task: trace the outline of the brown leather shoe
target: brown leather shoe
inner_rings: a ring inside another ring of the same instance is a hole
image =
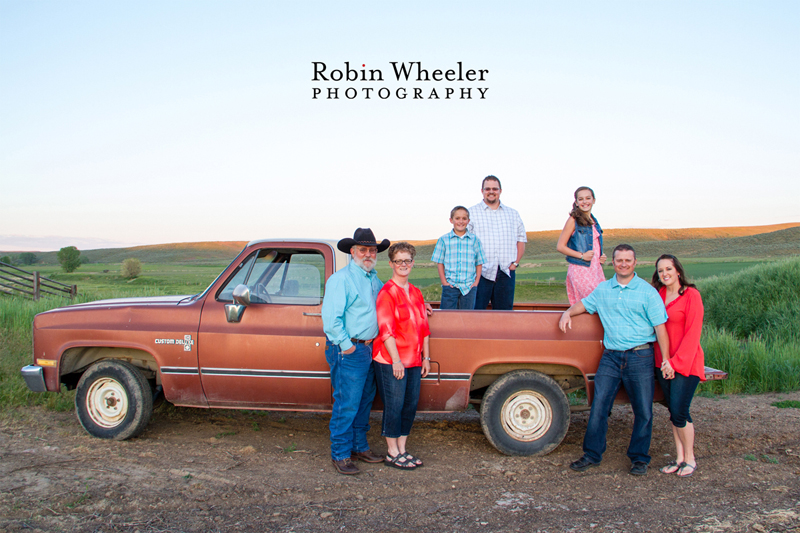
[[[374,454],[370,449],[366,451],[357,453],[351,453],[351,461],[360,460],[369,463],[380,463],[384,462],[385,457]]]
[[[332,460],[334,466],[338,473],[345,475],[354,475],[360,473],[360,470],[353,463],[350,458],[346,458],[338,461],[336,460]]]

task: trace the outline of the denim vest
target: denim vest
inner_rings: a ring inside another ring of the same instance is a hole
[[[592,245],[593,237],[592,226],[582,226],[575,223],[575,229],[566,246],[571,249],[583,253],[592,250]],[[599,233],[599,240],[600,250],[595,252],[602,255],[603,241],[603,231],[594,215],[590,215]],[[589,267],[591,262],[568,256],[566,258],[569,263]]]

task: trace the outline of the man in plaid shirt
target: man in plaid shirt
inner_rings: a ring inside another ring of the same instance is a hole
[[[511,310],[513,306],[515,285],[515,272],[524,253],[527,240],[524,225],[517,211],[500,202],[501,187],[500,180],[491,174],[483,180],[482,187],[483,201],[469,209],[470,219],[468,229],[480,239],[486,258],[477,290],[475,309],[486,309],[490,301],[494,310]]]

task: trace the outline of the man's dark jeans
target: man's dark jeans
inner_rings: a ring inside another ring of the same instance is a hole
[[[442,294],[440,304],[440,309],[467,309],[471,310],[475,308],[475,303],[477,292],[477,287],[473,287],[466,295],[462,294],[460,289],[455,288],[448,286],[442,286]]]
[[[338,345],[334,345],[327,341],[325,355],[330,368],[334,402],[329,426],[331,435],[331,451],[332,459],[338,461],[350,457],[352,452],[359,453],[369,450],[366,434],[370,429],[369,416],[376,390],[376,385],[372,359],[372,346],[359,343],[355,345],[355,352],[344,355]]]
[[[490,302],[493,310],[512,310],[514,301],[515,283],[515,271],[510,271],[510,276],[507,275],[498,267],[495,281],[491,281],[481,276],[477,290],[475,309],[482,310],[487,308]]]
[[[606,448],[606,436],[608,428],[608,417],[619,389],[623,384],[629,397],[634,415],[634,425],[627,454],[632,462],[642,462],[649,464],[651,458],[649,452],[652,434],[652,409],[654,390],[654,352],[652,348],[634,351],[630,350],[623,351],[605,350],[594,379],[594,395],[588,424],[583,444],[584,455],[593,463],[599,463]]]

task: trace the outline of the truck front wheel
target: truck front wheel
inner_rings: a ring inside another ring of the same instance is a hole
[[[569,426],[570,410],[568,399],[559,385],[550,377],[537,371],[527,370],[518,370],[504,375],[491,384],[483,398],[481,406],[481,422],[484,433],[491,444],[501,452],[508,455],[544,455],[555,449],[561,442],[565,436]]]
[[[132,438],[141,433],[149,422],[153,409],[153,394],[147,380],[139,369],[127,362],[116,360],[103,360],[92,365],[82,376],[77,387],[75,399],[76,412],[80,423],[89,434],[99,438],[121,440]]]

